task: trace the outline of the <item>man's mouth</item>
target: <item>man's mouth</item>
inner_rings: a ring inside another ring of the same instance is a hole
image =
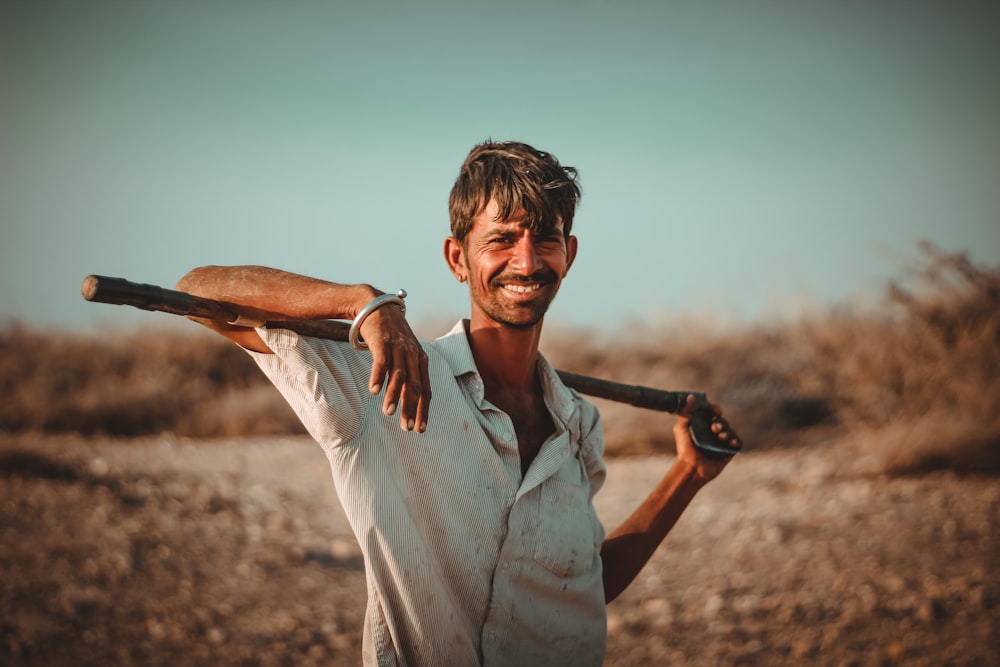
[[[543,284],[535,282],[533,283],[511,283],[501,284],[501,287],[506,290],[519,294],[528,294],[542,288]]]
[[[556,275],[549,271],[538,271],[538,272],[525,276],[514,274],[502,274],[493,279],[493,285],[494,289],[498,288],[516,294],[531,294],[547,287],[556,282]]]

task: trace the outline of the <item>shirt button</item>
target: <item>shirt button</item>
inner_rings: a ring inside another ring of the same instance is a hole
[[[512,442],[514,439],[514,434],[509,431],[504,431],[502,434],[502,438],[507,442]]]

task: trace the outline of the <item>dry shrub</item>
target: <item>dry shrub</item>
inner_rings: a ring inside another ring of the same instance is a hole
[[[974,266],[965,254],[949,254],[925,241],[919,245],[924,260],[911,269],[904,280],[889,285],[884,310],[875,317],[841,316],[834,321],[838,325],[815,331],[819,361],[817,368],[828,392],[837,399],[839,414],[867,442],[879,469],[890,471],[918,471],[941,467],[965,471],[1000,472],[1000,268]]]
[[[856,428],[851,432],[849,445],[854,457],[850,471],[859,473],[884,472],[905,474],[944,469],[962,473],[1000,474],[1000,415],[986,413],[983,408],[954,411],[944,408],[936,408],[927,413],[899,419],[880,427],[864,425]]]
[[[897,472],[943,468],[1000,472],[1000,298],[1000,268],[975,266],[964,253],[947,253],[928,242],[920,242],[918,258],[899,281],[890,284],[879,309],[841,308],[800,321],[725,330],[691,322],[655,327],[637,325],[608,337],[594,334],[563,335],[546,350],[558,367],[620,381],[671,389],[705,390],[739,429],[749,450],[841,439],[867,442],[865,457],[875,456],[878,471]],[[602,405],[610,454],[661,451],[672,447],[669,423],[660,416],[612,405]]]
[[[102,338],[35,331],[15,325],[0,332],[0,390],[5,398],[0,404],[0,430],[11,432],[77,432],[87,435],[135,436],[167,432],[194,437],[255,435],[261,433],[304,432],[288,406],[266,380],[246,353],[218,336],[198,331],[190,334],[155,332],[112,333]]]

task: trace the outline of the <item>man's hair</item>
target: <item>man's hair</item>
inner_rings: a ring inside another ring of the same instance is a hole
[[[545,233],[562,221],[564,234],[568,238],[581,192],[575,167],[561,166],[554,156],[519,142],[497,143],[489,140],[472,148],[462,167],[449,197],[449,208],[452,236],[464,244],[476,216],[484,209],[491,199],[495,200],[499,208],[497,220],[506,220],[523,210],[526,224],[532,231]]]

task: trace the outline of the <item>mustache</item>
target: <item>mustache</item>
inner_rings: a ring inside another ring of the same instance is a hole
[[[529,284],[533,283],[548,284],[556,282],[557,278],[555,272],[548,270],[540,270],[528,275],[512,273],[504,273],[491,280],[491,285],[495,287],[505,284]]]

